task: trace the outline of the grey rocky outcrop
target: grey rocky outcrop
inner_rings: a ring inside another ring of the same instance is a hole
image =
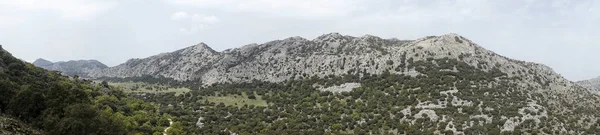
[[[222,82],[244,82],[255,80],[274,82],[280,82],[286,80],[314,76],[322,77],[330,75],[339,75],[359,72],[373,74],[380,74],[386,71],[396,74],[404,74],[414,76],[421,74],[413,69],[408,69],[406,65],[409,61],[427,60],[429,58],[447,58],[458,59],[484,70],[492,70],[495,66],[510,77],[519,77],[525,82],[536,82],[538,88],[543,88],[538,83],[556,82],[549,89],[556,89],[573,86],[571,82],[562,77],[547,66],[540,64],[510,59],[485,49],[468,39],[456,34],[447,34],[439,36],[430,36],[414,40],[383,39],[372,35],[367,35],[359,37],[347,36],[336,33],[329,33],[310,40],[300,37],[292,37],[281,40],[272,41],[262,44],[252,44],[219,52],[215,51],[203,43],[189,47],[173,52],[161,54],[142,59],[132,59],[118,66],[90,72],[89,77],[116,77],[120,78],[129,77],[139,77],[145,75],[169,78],[180,81],[199,81],[205,84],[210,84]]]

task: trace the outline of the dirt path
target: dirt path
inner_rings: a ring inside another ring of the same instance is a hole
[[[167,130],[171,128],[171,126],[173,123],[174,122],[170,119],[168,119],[169,121],[169,127],[165,128],[163,135],[167,135]]]

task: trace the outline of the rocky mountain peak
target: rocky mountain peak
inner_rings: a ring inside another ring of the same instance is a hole
[[[364,35],[359,38],[364,39],[379,39],[381,38],[373,35],[367,34]]]
[[[100,61],[92,59],[93,60],[88,60],[89,62],[96,63],[102,63]],[[102,65],[104,65],[103,63]]]
[[[434,54],[451,54],[449,55],[456,54],[458,55],[463,54],[474,54],[478,55],[481,54],[492,55],[496,54],[492,52],[483,48],[460,35],[453,33],[446,34],[439,36],[429,36],[415,40],[411,45],[416,48],[426,50]],[[445,57],[447,55],[439,55]]]
[[[417,42],[427,42],[434,45],[443,45],[447,46],[452,45],[472,45],[473,43],[469,40],[465,38],[464,37],[454,33],[448,33],[450,34],[446,34],[439,36],[429,36],[422,38],[418,39]]]
[[[303,46],[305,46],[310,45],[310,41],[302,37],[298,36],[293,36],[295,37],[289,37],[282,40],[272,41],[265,44],[270,45],[272,45],[272,47],[281,49],[296,48]]]
[[[36,59],[32,64],[33,64],[37,66],[44,66],[53,64],[53,62],[40,58]]]
[[[308,40],[302,37],[298,36],[293,36],[295,37],[289,37],[281,41],[286,42],[293,42],[304,41],[308,41]]]
[[[259,45],[255,43],[250,43],[252,44],[248,44],[243,46],[239,48],[233,48],[227,49],[221,52],[222,53],[231,53],[239,51],[244,51],[253,50],[255,48],[259,47]]]
[[[206,49],[211,49],[208,45],[203,42],[201,42],[193,46]]]
[[[438,37],[442,40],[441,41],[451,42],[453,43],[464,44],[470,44],[471,42],[471,41],[455,33],[451,33],[449,34],[445,34],[441,36]]]
[[[330,33],[322,35],[317,37],[314,41],[320,41],[333,40],[337,40],[343,38],[344,38],[344,36],[338,33],[334,32],[335,33]]]
[[[375,36],[367,34],[365,35],[364,35],[358,38],[359,40],[364,41],[368,41],[370,42],[383,40],[382,38]]]
[[[348,36],[344,36],[338,33],[328,33],[330,34],[325,34],[318,37],[312,40],[312,42],[313,42],[322,48],[326,49],[330,52],[332,52],[346,44],[355,37]]]
[[[183,48],[184,53],[191,53],[204,52],[217,53],[217,51],[213,50],[213,49],[203,42],[199,43],[195,45],[188,47],[184,49]]]

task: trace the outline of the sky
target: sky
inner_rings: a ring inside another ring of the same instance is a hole
[[[600,55],[600,1],[592,0],[51,0],[0,0],[0,45],[17,57],[30,62],[42,58],[53,61],[63,61],[85,59],[96,59],[112,67],[133,58],[143,58],[165,52],[173,51],[203,42],[218,51],[254,43],[263,43],[273,40],[296,36],[312,39],[320,35],[335,32],[345,35],[360,36],[367,34],[384,38],[415,39],[427,36],[454,33],[464,36],[483,47],[510,58],[546,64],[571,81],[587,79],[600,76],[600,62],[596,62]]]

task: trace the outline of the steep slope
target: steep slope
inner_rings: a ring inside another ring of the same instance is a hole
[[[91,72],[89,76],[96,77],[139,77],[145,75],[149,75],[157,77],[162,77],[171,78],[177,80],[187,80],[196,79],[202,76],[202,73],[207,72],[204,70],[212,69],[214,64],[221,58],[221,55],[217,52],[213,50],[204,43],[200,43],[200,44],[185,48],[174,52],[161,54],[147,58],[141,59],[132,59],[123,64],[95,72]]]
[[[149,75],[157,77],[166,77],[181,81],[188,80],[200,80],[206,84],[210,84],[218,82],[245,81],[256,79],[260,80],[279,81],[301,77],[305,73],[310,75],[322,72],[326,72],[329,74],[341,74],[347,72],[337,71],[333,72],[329,71],[320,71],[324,68],[341,68],[343,64],[348,63],[354,64],[358,61],[371,59],[375,56],[384,53],[389,54],[382,46],[406,44],[409,41],[391,40],[385,40],[372,36],[366,36],[359,38],[347,36],[342,36],[336,33],[331,33],[320,37],[314,41],[310,41],[300,37],[295,37],[274,41],[259,45],[255,44],[251,44],[240,48],[231,49],[221,52],[217,52],[211,49],[203,43],[174,52],[162,54],[143,59],[133,59],[121,65],[90,74],[93,77],[139,77],[145,75]],[[344,63],[341,60],[346,57],[357,58],[352,61],[349,60]],[[367,42],[370,41],[375,41],[379,42],[376,46]],[[321,60],[328,60],[326,67]],[[369,55],[365,59],[360,55]],[[315,67],[321,65],[321,70]],[[306,69],[311,69],[304,72],[299,72]],[[271,75],[265,75],[265,73],[274,73]],[[274,71],[284,69],[277,72]]]
[[[600,96],[600,77],[596,77],[598,78],[594,78],[587,80],[580,81],[576,82],[576,83],[585,88],[593,92],[594,93],[599,94]]]
[[[87,77],[90,72],[103,69],[108,68],[106,65],[96,60],[79,60],[75,61],[59,62],[53,63],[47,60],[43,59],[40,58],[33,62],[34,65],[43,68],[47,70],[59,71],[67,75],[72,76],[77,75],[83,77]]]
[[[296,37],[273,41],[262,44],[252,44],[221,52],[192,50],[212,50],[203,44],[178,51],[159,55],[144,59],[132,60],[119,66],[103,70],[93,76],[126,77],[137,77],[145,75],[170,78],[181,81],[201,82],[205,84],[218,84],[214,86],[207,86],[188,95],[181,108],[199,106],[209,108],[199,114],[189,113],[201,117],[198,123],[203,123],[199,130],[206,134],[223,133],[223,128],[237,127],[230,132],[240,133],[264,133],[263,130],[250,129],[240,130],[238,123],[258,120],[263,122],[265,130],[276,134],[280,129],[289,133],[314,131],[318,133],[320,126],[326,126],[324,130],[340,132],[368,128],[368,132],[387,134],[382,132],[382,126],[363,127],[365,123],[389,124],[388,121],[399,121],[411,127],[418,123],[417,129],[407,133],[418,134],[439,133],[443,132],[473,134],[496,131],[513,132],[525,131],[531,133],[558,134],[593,134],[600,131],[596,110],[600,108],[600,97],[564,78],[545,65],[510,59],[492,52],[457,34],[424,37],[416,40],[383,39],[369,35],[360,37],[344,36],[333,32],[312,40]],[[247,108],[233,111],[224,105],[214,106],[215,103],[200,103],[201,97],[189,95],[209,95],[213,96],[238,95],[243,92],[255,92],[271,103],[258,109]],[[351,90],[333,96],[319,90],[338,91],[329,89],[347,86],[352,84]],[[259,114],[267,110],[280,113],[254,119],[244,118],[245,114]],[[407,127],[391,127],[387,130],[405,131]],[[279,122],[294,126],[277,127]],[[339,104],[334,109],[323,104]],[[197,118],[189,119],[188,123],[195,123]],[[420,118],[429,118],[433,123],[429,123]],[[188,108],[190,112],[196,112],[198,108]],[[351,120],[344,120],[344,116],[353,116]],[[324,100],[336,99],[338,103]],[[320,116],[314,116],[318,112],[324,113]],[[187,67],[184,71],[177,67]],[[178,104],[183,102],[174,102],[169,104]]]
[[[0,45],[0,134],[34,134],[67,135],[96,134],[94,135],[133,134],[160,134],[168,124],[167,117],[159,115],[158,111],[154,105],[128,97],[121,91],[104,83],[100,84],[85,80],[63,76],[59,72],[46,70],[25,62],[14,57]]]

